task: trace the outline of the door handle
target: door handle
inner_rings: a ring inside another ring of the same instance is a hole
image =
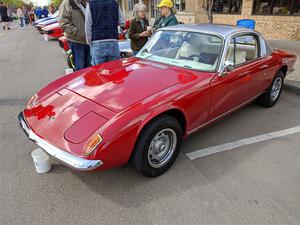
[[[245,76],[250,74],[250,71],[246,71],[242,73],[241,72],[240,76]]]
[[[265,69],[269,67],[269,65],[265,64],[259,67],[261,69]]]

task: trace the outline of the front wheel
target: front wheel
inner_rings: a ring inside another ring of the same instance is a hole
[[[176,159],[179,151],[182,139],[182,129],[177,119],[173,117],[168,115],[164,115],[155,119],[148,124],[143,130],[140,135],[138,139],[132,156],[130,162],[133,168],[138,172],[148,177],[155,177],[160,175],[167,171],[171,166]]]
[[[284,75],[282,71],[278,71],[278,72],[274,79],[272,83],[269,87],[264,94],[263,94],[257,99],[257,103],[262,106],[267,107],[271,107],[275,105],[279,98],[283,87],[284,77]]]

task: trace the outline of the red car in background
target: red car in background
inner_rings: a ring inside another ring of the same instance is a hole
[[[47,26],[55,23],[58,23],[58,19],[56,18],[52,18],[50,19],[39,23],[35,26],[40,33],[42,33],[42,29]]]
[[[45,26],[47,27],[42,28],[42,32],[44,35],[45,39],[50,38],[57,39],[63,36],[63,30],[60,26],[58,22],[53,24],[52,24]]]
[[[118,40],[124,40],[128,37],[126,37],[128,29],[129,29],[130,24],[130,20],[126,20],[124,28],[120,28],[118,34]],[[59,46],[66,52],[70,50],[67,40],[67,37],[63,36],[62,36],[58,39],[59,43]]]
[[[261,34],[250,29],[224,25],[204,24],[171,26],[158,30],[135,57],[121,59],[84,69],[63,77],[51,83],[32,97],[27,106],[19,115],[19,122],[26,135],[49,155],[73,169],[83,171],[109,169],[129,162],[135,170],[149,177],[158,176],[169,169],[177,157],[182,139],[198,130],[208,126],[253,101],[265,107],[271,107],[278,101],[286,75],[291,71],[296,60],[296,55],[281,50],[271,49]]]
[[[69,45],[67,41],[67,37],[65,36],[61,36],[58,40],[59,46],[66,52],[70,50]]]

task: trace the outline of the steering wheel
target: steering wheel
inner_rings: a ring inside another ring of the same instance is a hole
[[[200,56],[196,54],[194,54],[187,57],[188,60],[197,61],[199,62],[200,60]]]
[[[190,55],[190,56],[186,58],[189,60],[200,62],[206,62],[206,58],[205,57],[201,55],[193,54],[194,55]],[[197,58],[199,60],[194,60]]]

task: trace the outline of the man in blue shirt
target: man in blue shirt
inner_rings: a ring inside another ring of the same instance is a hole
[[[42,11],[40,7],[38,7],[35,11],[36,16],[39,20],[42,16]]]
[[[90,46],[90,48],[92,59],[92,65],[96,65],[101,63],[110,61],[118,59],[120,56],[120,52],[117,40],[118,40],[118,25],[125,25],[125,19],[117,1],[115,0],[90,0],[86,8],[85,21],[85,29],[87,42]]]
[[[42,15],[44,18],[48,17],[48,10],[46,6],[45,5],[42,11]]]

